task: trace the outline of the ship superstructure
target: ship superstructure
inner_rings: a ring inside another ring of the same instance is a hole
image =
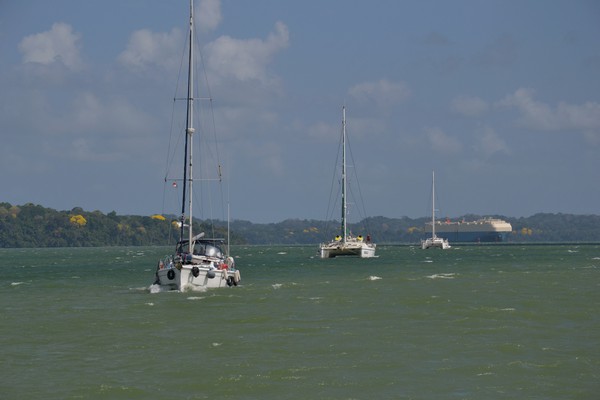
[[[496,218],[483,218],[475,221],[452,221],[448,220],[442,221],[439,220],[435,222],[435,232],[437,236],[447,239],[452,242],[500,242],[505,241],[508,233],[512,232],[512,225],[504,220]],[[432,231],[432,223],[428,222],[425,226],[425,233],[429,235]]]

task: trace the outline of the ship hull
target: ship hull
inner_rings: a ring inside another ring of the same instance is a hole
[[[499,232],[489,232],[484,231],[476,232],[460,232],[456,231],[452,232],[438,232],[436,227],[436,236],[446,239],[450,242],[501,242],[506,241],[507,233]]]
[[[436,221],[435,226],[435,230],[436,236],[449,240],[451,242],[502,242],[506,240],[507,236],[512,230],[512,226],[508,222],[498,219],[487,218],[469,222],[446,222]],[[431,233],[431,222],[425,226],[425,234]]]

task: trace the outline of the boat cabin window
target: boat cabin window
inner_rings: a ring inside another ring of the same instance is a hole
[[[212,257],[223,257],[223,253],[221,248],[216,245],[209,243],[197,242],[194,246],[193,254],[196,255],[203,256],[201,255]],[[189,253],[189,247],[188,243],[180,244],[178,251],[181,254]]]
[[[199,246],[197,243],[194,249],[194,253],[207,256],[212,257],[223,257],[223,253],[219,247],[211,245],[212,244],[203,244]],[[199,251],[199,253],[196,253],[196,251]]]

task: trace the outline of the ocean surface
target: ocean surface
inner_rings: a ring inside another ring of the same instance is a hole
[[[446,252],[407,246],[379,246],[376,259],[343,258],[323,260],[316,257],[316,247],[265,246],[232,248],[243,278],[239,287],[196,292],[158,292],[151,290],[157,260],[172,249],[151,247],[31,249],[0,249],[0,358],[1,362],[0,395],[2,399],[500,399],[599,399],[600,394],[600,245],[536,245],[456,246]]]

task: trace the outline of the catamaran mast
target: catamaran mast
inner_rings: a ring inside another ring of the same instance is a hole
[[[432,238],[434,239],[436,238],[435,231],[435,178],[434,171],[432,171]]]
[[[346,139],[346,127],[345,106],[343,106],[342,134],[342,217],[342,227],[343,243],[346,244],[347,234],[347,226],[346,217],[347,213],[346,190],[346,147],[345,143]]]
[[[193,101],[194,97],[193,92],[193,50],[194,46],[193,37],[193,0],[190,0],[189,44],[188,65],[187,109],[186,124],[186,135],[184,153],[184,165],[183,188],[181,222],[180,240],[183,240],[184,235],[186,194],[186,186],[189,186],[188,195],[189,231],[189,250],[192,251],[192,239],[193,235],[192,226],[193,219],[192,214],[192,207],[193,203],[192,188],[193,184],[192,161],[193,135],[194,131],[193,124]]]

